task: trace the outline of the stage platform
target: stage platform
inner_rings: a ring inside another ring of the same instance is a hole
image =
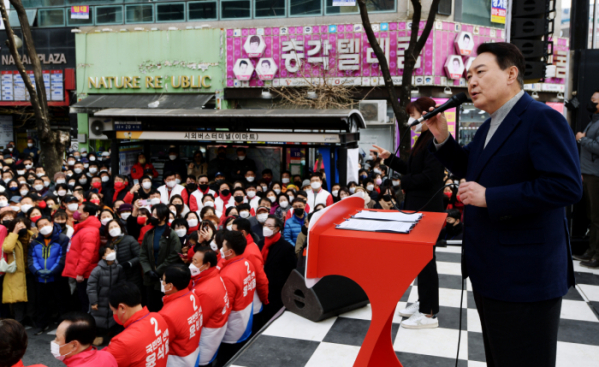
[[[259,335],[254,338],[229,366],[238,367],[352,367],[369,326],[371,317],[371,310],[369,305],[360,309],[318,323],[314,323],[289,312],[284,312]],[[397,316],[397,310],[417,301],[417,282],[413,283],[403,296],[398,304],[393,322],[392,337],[395,350],[404,367],[428,366],[451,367],[455,365],[459,325],[459,312],[461,287],[460,276],[460,247],[437,248],[437,263],[440,285],[440,298],[439,329],[409,330],[400,327],[401,317]],[[579,262],[575,261],[577,287],[571,289],[563,301],[558,339],[557,367],[599,367],[599,270],[593,270],[579,266]],[[481,328],[473,297],[471,285],[468,281],[464,299],[462,318],[462,335],[459,367],[486,367]]]

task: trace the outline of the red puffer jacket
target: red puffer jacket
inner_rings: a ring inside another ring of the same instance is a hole
[[[62,275],[65,277],[76,278],[79,274],[88,279],[93,269],[96,267],[99,260],[100,236],[99,230],[101,226],[100,221],[95,217],[90,217],[82,223],[75,225],[73,236],[66,255],[65,267]]]

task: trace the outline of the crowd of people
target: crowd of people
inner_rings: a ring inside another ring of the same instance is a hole
[[[255,162],[246,156],[246,148],[236,148],[237,160],[227,159],[224,146],[218,149],[216,158],[208,162],[200,151],[195,152],[189,163],[180,158],[175,147],[170,148],[160,184],[156,181],[159,174],[145,154],[140,154],[129,176],[110,172],[110,152],[73,151],[66,157],[62,170],[50,177],[39,161],[39,151],[18,152],[11,143],[0,160],[2,179],[0,183],[0,292],[2,296],[0,316],[34,328],[34,335],[39,335],[58,325],[57,339],[52,345],[52,354],[60,360],[91,351],[92,346],[108,345],[98,357],[110,365],[128,366],[165,364],[172,357],[182,366],[223,365],[283,307],[281,291],[291,271],[304,266],[309,222],[314,213],[355,193],[362,192],[366,208],[391,209],[405,207],[401,174],[391,173],[376,148],[361,161],[358,182],[328,184],[323,170],[318,163],[308,177],[282,172],[278,181],[269,168],[257,173]],[[444,207],[450,212],[444,239],[456,238],[461,230],[461,205],[455,188],[447,186]]]

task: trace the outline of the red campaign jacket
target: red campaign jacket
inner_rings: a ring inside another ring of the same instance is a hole
[[[254,267],[251,262],[242,255],[225,261],[221,272],[221,276],[225,284],[231,303],[231,310],[228,321],[227,330],[223,339],[223,343],[228,343],[233,344],[242,342],[247,339],[251,333],[254,295],[256,286],[256,273]]]
[[[259,247],[255,244],[251,235],[246,235],[247,245],[244,254],[243,254],[245,258],[252,263],[256,273],[255,280],[256,278],[256,291],[259,297],[260,302],[265,305],[269,303],[268,299],[268,295],[269,287],[268,289],[269,282],[264,270],[263,258]],[[259,309],[254,311],[255,313],[260,311]]]
[[[95,216],[91,216],[83,222],[76,224],[74,229],[74,233],[67,251],[65,263],[65,267],[62,274],[65,277],[76,278],[79,274],[88,279],[93,269],[96,267],[99,260],[100,236],[99,230],[101,226],[100,221]]]
[[[201,304],[197,295],[192,290],[184,289],[172,294],[163,297],[163,308],[159,313],[167,321],[170,337],[169,356],[181,357],[176,359],[190,359],[191,365],[196,362],[199,346],[200,337],[203,325],[203,317]],[[186,362],[179,365],[189,365]]]
[[[158,177],[158,173],[155,169],[153,165],[150,163],[146,163],[142,166],[138,161],[131,169],[131,177],[138,180],[142,178],[144,175],[145,170],[151,170],[153,178],[157,178]]]
[[[115,357],[111,354],[104,351],[99,351],[94,347],[90,347],[82,352],[71,357],[65,359],[64,363],[68,367],[94,367],[98,366],[107,367],[117,367],[118,365]]]
[[[191,280],[190,287],[198,297],[201,305],[204,323],[203,327],[210,328],[219,328],[226,325],[231,306],[226,288],[218,270],[215,266],[202,272]]]
[[[156,367],[166,367],[169,351],[169,331],[167,323],[161,315],[157,313],[150,313],[146,307],[136,313],[124,324],[125,330],[119,334],[113,337],[109,345],[104,350],[114,356],[117,362],[119,367],[145,367],[149,365]]]

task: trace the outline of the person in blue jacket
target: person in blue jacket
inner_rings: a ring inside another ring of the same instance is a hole
[[[295,244],[298,236],[301,232],[306,218],[305,207],[306,204],[304,200],[299,198],[293,199],[293,214],[285,223],[283,234],[285,240],[291,244]]]
[[[33,159],[33,161],[37,163],[39,158],[40,149],[35,146],[35,140],[31,138],[27,138],[27,148],[25,148],[22,152]]]
[[[578,152],[573,132],[562,114],[543,103],[536,101],[523,90],[525,64],[523,55],[513,43],[481,43],[477,49],[477,56],[468,71],[468,90],[475,106],[492,116],[479,127],[471,143],[463,147],[448,133],[447,121],[441,113],[426,122],[434,136],[429,146],[430,151],[457,177],[467,179],[459,187],[460,200],[464,203],[464,221],[462,273],[471,280],[474,298],[481,322],[487,365],[492,366],[520,366],[553,367],[556,363],[557,340],[562,298],[574,284],[573,266],[565,208],[579,201],[583,194]]]
[[[64,316],[67,312],[67,307],[63,283],[61,274],[64,267],[66,254],[69,242],[69,238],[65,234],[61,233],[61,226],[53,223],[49,217],[43,217],[38,220],[36,224],[39,234],[36,238],[31,240],[29,247],[28,260],[28,267],[31,273],[36,277],[37,309],[36,321],[37,327],[35,335],[39,335],[48,329],[51,313],[51,304],[54,303],[60,316]]]

